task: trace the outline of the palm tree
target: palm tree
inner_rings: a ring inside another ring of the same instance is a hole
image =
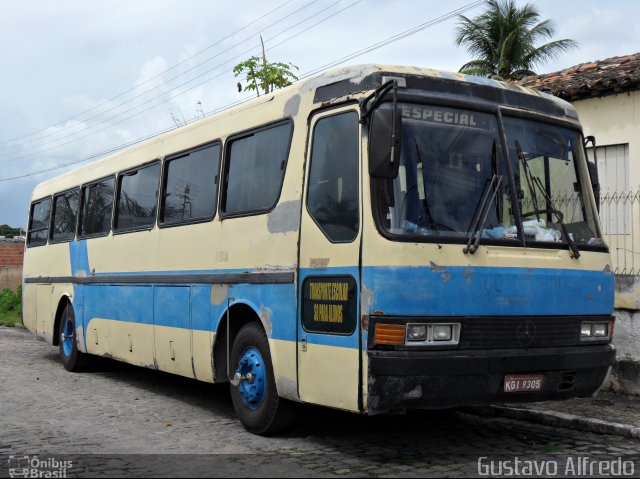
[[[476,58],[461,67],[460,72],[475,75],[487,77],[497,76],[508,81],[520,79],[525,76],[535,75],[533,68],[556,57],[577,45],[575,41],[569,39],[557,40],[538,46],[538,42],[551,38],[554,32],[553,23],[549,20],[539,21],[540,15],[534,6],[528,3],[519,9],[513,0],[487,0],[485,12],[472,19],[459,15],[456,42],[458,46],[463,45]]]

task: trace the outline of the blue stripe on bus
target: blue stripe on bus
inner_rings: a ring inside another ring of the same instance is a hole
[[[155,285],[151,284],[115,285],[89,284],[76,286],[76,314],[84,318],[85,333],[89,321],[94,318],[205,331],[216,331],[221,321],[225,319],[227,301],[224,297],[212,302],[212,286],[199,284],[187,285]],[[227,296],[234,298],[233,304],[246,304],[259,314],[270,329],[272,339],[296,341],[296,292],[294,284],[267,284],[263,285],[243,284],[228,285]]]
[[[70,262],[72,275],[75,277],[81,275],[90,277],[91,273],[88,256],[87,245],[86,240],[80,240],[78,241],[71,241],[69,244]]]
[[[372,293],[367,313],[381,311],[386,315],[415,316],[470,316],[545,315],[588,315],[611,314],[614,306],[614,275],[608,272],[531,268],[485,267],[478,268],[463,267],[432,267],[375,267],[363,268],[362,287]]]
[[[362,274],[362,286],[367,295],[367,314],[380,311],[387,315],[408,316],[457,316],[580,315],[611,314],[613,306],[614,275],[606,272],[544,269],[484,267],[480,268],[446,267],[364,267]],[[225,298],[213,298],[211,286],[202,284],[184,285],[95,285],[76,285],[76,314],[84,319],[85,333],[88,320],[97,318],[215,332],[225,314],[227,303]],[[299,314],[296,310],[297,284],[229,284],[226,296],[235,298],[234,304],[244,303],[260,314],[271,329],[271,339],[296,341]],[[356,332],[350,336],[307,334],[308,343],[347,348],[359,348],[358,336]],[[357,276],[357,267],[338,268],[300,269],[300,281],[311,275],[325,274]],[[88,271],[89,262],[82,259],[87,244],[79,246],[73,272]],[[238,270],[214,270],[206,273],[246,272]],[[170,274],[190,274],[194,272],[171,271]],[[150,274],[144,272],[130,274]]]

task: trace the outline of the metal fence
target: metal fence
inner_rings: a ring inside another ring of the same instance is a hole
[[[604,239],[610,249],[612,260],[612,268],[617,275],[625,275],[640,276],[640,190],[638,191],[616,192],[601,195],[600,218]]]
[[[612,260],[612,270],[617,275],[640,276],[640,190],[635,191],[617,192],[608,192],[600,196],[600,221],[604,241],[609,247]],[[582,202],[578,194],[556,195],[552,200],[554,206],[562,212],[566,223],[572,223],[582,221]],[[545,198],[537,198],[537,203],[534,203],[532,198],[526,198],[520,202],[523,211],[531,211],[545,205]]]

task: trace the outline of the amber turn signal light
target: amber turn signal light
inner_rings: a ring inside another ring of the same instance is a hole
[[[406,325],[386,324],[376,324],[375,329],[374,343],[377,345],[405,345]]]

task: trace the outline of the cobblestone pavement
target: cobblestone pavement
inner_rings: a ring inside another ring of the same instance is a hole
[[[540,403],[528,404],[520,404],[513,406],[530,410],[540,410],[553,411],[582,416],[594,419],[633,426],[640,427],[640,397],[610,392],[599,392],[597,398],[580,398],[567,401],[548,401]]]
[[[56,348],[36,340],[26,331],[0,327],[0,475],[6,476],[9,456],[37,455],[41,460],[48,457],[72,460],[73,467],[66,474],[125,476],[166,475],[179,476],[338,476],[355,477],[408,476],[421,477],[478,476],[478,458],[484,456],[504,460],[559,461],[561,474],[567,458],[597,457],[613,462],[620,456],[634,464],[634,475],[640,478],[640,442],[622,437],[593,434],[498,418],[484,418],[458,412],[424,412],[376,417],[366,417],[314,407],[304,407],[294,430],[280,437],[264,438],[247,433],[234,415],[227,386],[206,384],[162,373],[106,361],[91,372],[76,374],[66,372],[60,365]]]

